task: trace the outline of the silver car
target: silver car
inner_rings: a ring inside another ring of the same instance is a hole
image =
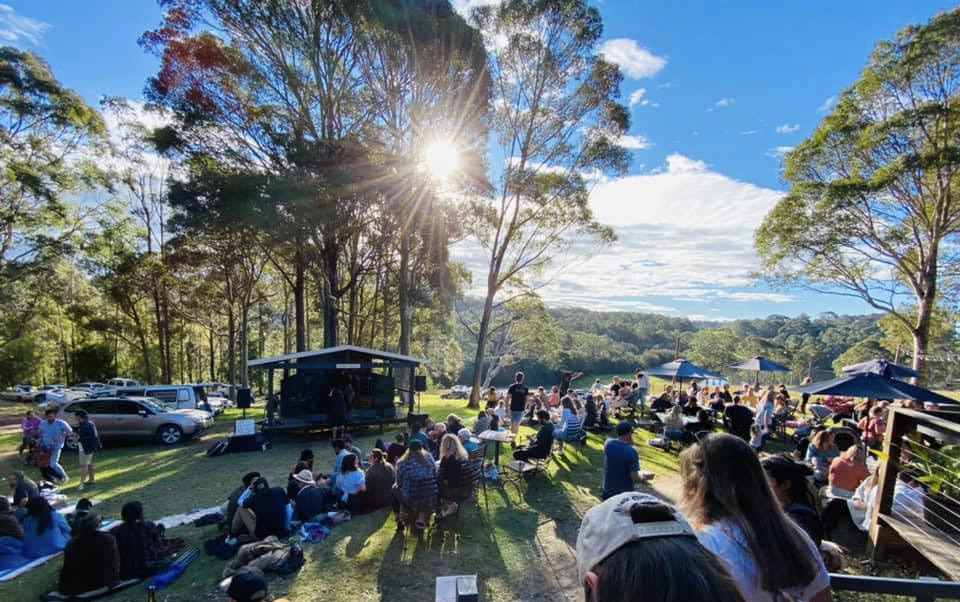
[[[194,436],[213,426],[214,419],[211,413],[198,410],[170,410],[162,404],[153,399],[144,397],[102,397],[71,402],[63,406],[61,414],[75,428],[79,422],[73,414],[80,409],[85,410],[96,425],[101,438],[135,439],[158,440],[164,444],[173,445],[185,438]]]

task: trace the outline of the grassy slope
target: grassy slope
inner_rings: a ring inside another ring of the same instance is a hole
[[[598,500],[602,469],[602,437],[592,435],[584,454],[571,449],[551,467],[551,480],[538,477],[527,484],[489,487],[480,508],[471,503],[465,506],[446,532],[418,539],[395,536],[395,522],[387,510],[356,518],[333,529],[332,536],[322,544],[306,544],[307,564],[299,574],[289,579],[275,579],[270,589],[274,595],[286,594],[301,602],[363,600],[417,601],[431,598],[437,574],[480,573],[489,600],[515,600],[515,592],[544,592],[542,566],[530,570],[530,559],[551,554],[558,544],[574,546],[580,515]],[[97,454],[98,485],[86,494],[99,501],[97,508],[107,517],[116,517],[122,504],[135,498],[143,502],[149,517],[157,517],[220,504],[245,471],[260,470],[275,484],[282,485],[301,448],[313,447],[317,454],[319,471],[333,467],[327,437],[277,439],[271,452],[205,457],[206,446],[229,430],[234,412],[201,439],[171,448],[155,445],[113,446]],[[161,600],[221,599],[215,586],[225,563],[204,556],[171,588],[160,595]],[[57,560],[10,583],[0,585],[0,600],[31,600],[54,585],[61,561]],[[642,451],[643,468],[664,475],[677,472],[676,456],[654,450]],[[464,402],[440,400],[438,396],[424,395],[423,409],[439,419],[452,412],[468,418]],[[185,537],[192,546],[216,535],[215,527],[198,529],[188,525],[169,532],[171,536]],[[356,437],[361,450],[369,450],[377,436],[393,436],[372,431]],[[15,454],[0,455],[0,470],[6,473],[20,466]],[[139,588],[113,596],[112,601],[141,601],[145,595]],[[65,454],[64,466],[72,476],[79,474],[75,454]],[[0,449],[13,450],[17,439],[12,435],[0,438]],[[64,489],[73,500],[81,497],[73,482]],[[543,599],[556,599],[557,591]],[[508,446],[501,451],[506,459]],[[1,406],[8,413],[14,408]]]

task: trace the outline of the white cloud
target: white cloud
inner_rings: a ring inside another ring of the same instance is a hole
[[[757,289],[748,275],[760,266],[753,245],[753,232],[784,193],[734,179],[712,169],[706,162],[674,152],[667,157],[666,164],[659,171],[599,182],[591,193],[590,204],[598,220],[613,227],[619,238],[612,246],[598,249],[594,241],[577,240],[567,255],[557,260],[553,276],[539,292],[550,306],[584,307],[601,311],[647,311],[677,315],[684,314],[705,320],[724,320],[725,316],[738,313],[735,306],[750,304],[750,313],[777,313],[777,306],[796,300],[789,295]],[[481,293],[486,256],[473,241],[464,241],[455,247],[452,255],[474,273],[472,294]]]
[[[641,88],[632,92],[629,98],[629,105],[631,108],[641,103],[646,92],[647,89]]]
[[[620,136],[617,140],[617,144],[622,147],[633,150],[641,150],[650,148],[652,145],[648,139],[641,135],[625,135]]]
[[[735,98],[730,97],[726,97],[718,100],[712,106],[707,108],[705,112],[713,112],[717,108],[721,108],[729,106],[735,104]]]
[[[9,43],[25,42],[35,46],[40,43],[44,34],[51,27],[48,23],[18,14],[15,9],[6,4],[0,3],[0,42]]]
[[[788,124],[784,124],[779,126],[775,129],[776,133],[783,134],[789,134],[795,132],[800,128],[799,124],[794,124],[792,125]]]
[[[832,95],[823,101],[823,103],[818,107],[816,112],[820,114],[827,113],[831,111],[837,104],[838,100],[838,95]]]
[[[758,130],[746,130],[744,131],[740,131],[739,134],[743,136],[754,135],[758,133]]]
[[[475,8],[482,6],[494,5],[499,4],[503,0],[452,0],[451,4],[455,11],[456,11],[465,17],[469,17],[471,11]]]
[[[777,146],[766,152],[767,156],[774,158],[781,159],[787,154],[795,148],[792,146]]]
[[[604,41],[600,48],[600,52],[607,60],[618,65],[629,78],[638,79],[653,76],[663,69],[667,62],[665,58],[655,55],[648,50],[638,45],[635,40],[623,38]]]

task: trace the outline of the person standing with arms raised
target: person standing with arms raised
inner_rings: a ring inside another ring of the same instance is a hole
[[[515,382],[508,389],[507,394],[510,403],[511,421],[510,429],[513,434],[517,435],[519,428],[526,406],[527,397],[529,393],[528,388],[523,384],[524,378],[524,372],[518,371],[515,376]],[[511,443],[512,447],[516,447],[515,441]]]

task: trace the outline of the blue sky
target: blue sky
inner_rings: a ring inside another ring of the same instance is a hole
[[[795,290],[772,291],[749,280],[747,274],[758,265],[752,249],[752,231],[786,188],[780,177],[780,154],[810,135],[836,95],[855,80],[878,40],[888,38],[907,24],[923,22],[951,5],[938,0],[765,2],[760,0],[733,2],[674,0],[667,2],[605,0],[597,3],[605,22],[605,56],[619,63],[624,72],[623,100],[632,104],[634,165],[626,178],[598,183],[590,200],[600,218],[615,224],[620,241],[610,250],[578,249],[543,292],[549,303],[603,309],[647,310],[706,319],[724,319],[782,314],[859,313],[870,309],[856,300]],[[161,12],[154,0],[0,0],[0,42],[34,50],[50,62],[58,78],[94,103],[104,94],[140,99],[145,79],[156,71],[156,61],[137,47],[137,36],[160,22]],[[492,0],[456,0],[452,3],[461,10]]]

